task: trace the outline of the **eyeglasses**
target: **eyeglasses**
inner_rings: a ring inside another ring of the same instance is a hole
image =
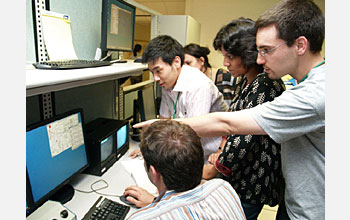
[[[287,43],[285,42],[281,44],[270,49],[265,49],[267,48],[261,49],[257,49],[258,53],[262,56],[265,57],[266,55],[267,54],[275,50],[281,46]]]

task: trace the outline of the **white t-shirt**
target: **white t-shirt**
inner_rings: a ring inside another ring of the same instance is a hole
[[[227,111],[228,107],[223,98],[223,96],[219,91],[215,85],[206,75],[196,68],[187,65],[183,65],[181,72],[175,85],[172,90],[166,90],[162,88],[162,96],[160,108],[160,116],[167,118],[172,118],[174,113],[174,104],[177,100],[175,115],[175,118],[187,118],[219,111]],[[210,154],[216,152],[221,142],[221,137],[216,137],[212,138],[200,138],[203,146],[205,159],[206,161]],[[177,97],[180,92],[178,100]]]

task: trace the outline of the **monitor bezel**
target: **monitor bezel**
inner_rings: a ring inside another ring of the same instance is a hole
[[[26,216],[30,215],[35,209],[34,200],[32,194],[31,187],[28,175],[28,172],[26,168],[26,201],[27,205],[26,210]]]
[[[102,1],[102,5],[101,30],[101,49],[103,53],[107,53],[109,51],[122,51],[131,52],[133,51],[135,35],[135,29],[136,11],[136,7],[122,0],[104,0]],[[107,41],[108,33],[107,35],[108,25],[108,18],[109,20],[108,14],[109,6],[109,2],[111,2],[117,4],[125,5],[127,7],[131,7],[133,11],[132,12],[132,24],[132,41],[131,48],[126,49],[120,48],[108,48],[107,45]]]
[[[58,191],[61,189],[79,174],[83,172],[89,165],[89,158],[87,152],[86,145],[86,141],[84,129],[84,118],[83,109],[81,108],[76,108],[78,109],[71,110],[61,114],[58,114],[50,118],[27,126],[26,131],[27,132],[28,132],[42,126],[44,126],[55,121],[59,120],[74,114],[80,113],[84,139],[84,143],[86,155],[87,163],[86,165],[82,167],[55,187],[55,188],[50,191],[45,195],[35,202],[33,198],[32,189],[27,169],[27,166],[26,169],[26,173],[27,177],[26,182],[27,187],[26,192],[29,193],[29,198],[27,198],[27,202],[29,200],[30,204],[28,204],[27,215],[29,215],[33,212],[43,204]]]

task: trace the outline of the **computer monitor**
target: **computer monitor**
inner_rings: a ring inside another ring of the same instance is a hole
[[[101,45],[102,55],[106,56],[108,51],[133,51],[134,43],[135,19],[136,7],[124,1],[120,0],[102,0],[102,21],[101,28],[102,26],[101,37]]]
[[[131,125],[144,121],[157,118],[157,113],[153,79],[148,81],[144,81],[140,83],[135,84],[124,90],[124,97],[125,97],[132,92],[137,92],[137,97],[133,101],[133,113],[132,118]],[[140,129],[133,128],[132,131],[131,138],[136,141],[140,141]],[[128,101],[124,98],[125,102]]]
[[[86,124],[86,142],[87,150],[89,161],[89,167],[84,171],[87,173],[99,176],[103,175],[122,155],[124,155],[129,148],[129,122],[126,120],[118,120],[106,118],[98,118]]]
[[[140,104],[140,109],[141,121],[144,121],[157,118],[156,113],[155,97],[154,90],[154,83],[151,84],[148,84],[143,87],[141,91],[141,94],[139,94]]]
[[[82,109],[76,109],[27,127],[26,136],[26,161],[27,183],[27,211],[33,211],[49,199],[61,202],[62,204],[68,201],[73,197],[74,192],[73,187],[68,184],[75,176],[83,171],[88,165],[88,160],[85,145],[83,122],[83,114]]]
[[[134,110],[134,100],[137,100],[138,96],[138,91],[133,91],[131,92],[124,92],[124,119],[125,119],[129,120],[133,118]]]

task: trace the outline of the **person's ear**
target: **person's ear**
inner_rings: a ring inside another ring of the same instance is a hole
[[[155,183],[159,181],[160,179],[160,174],[155,168],[153,165],[150,165],[149,169],[149,173],[150,171],[153,178],[153,180]]]
[[[301,36],[296,39],[296,43],[295,47],[296,45],[297,54],[300,55],[304,55],[307,50],[309,42],[306,37],[302,36]]]
[[[205,59],[203,58],[205,57],[200,57],[199,59],[201,63],[202,66],[204,66]]]
[[[181,66],[181,58],[179,56],[175,56],[174,61],[173,59],[173,64],[174,64],[176,68],[180,68]]]

